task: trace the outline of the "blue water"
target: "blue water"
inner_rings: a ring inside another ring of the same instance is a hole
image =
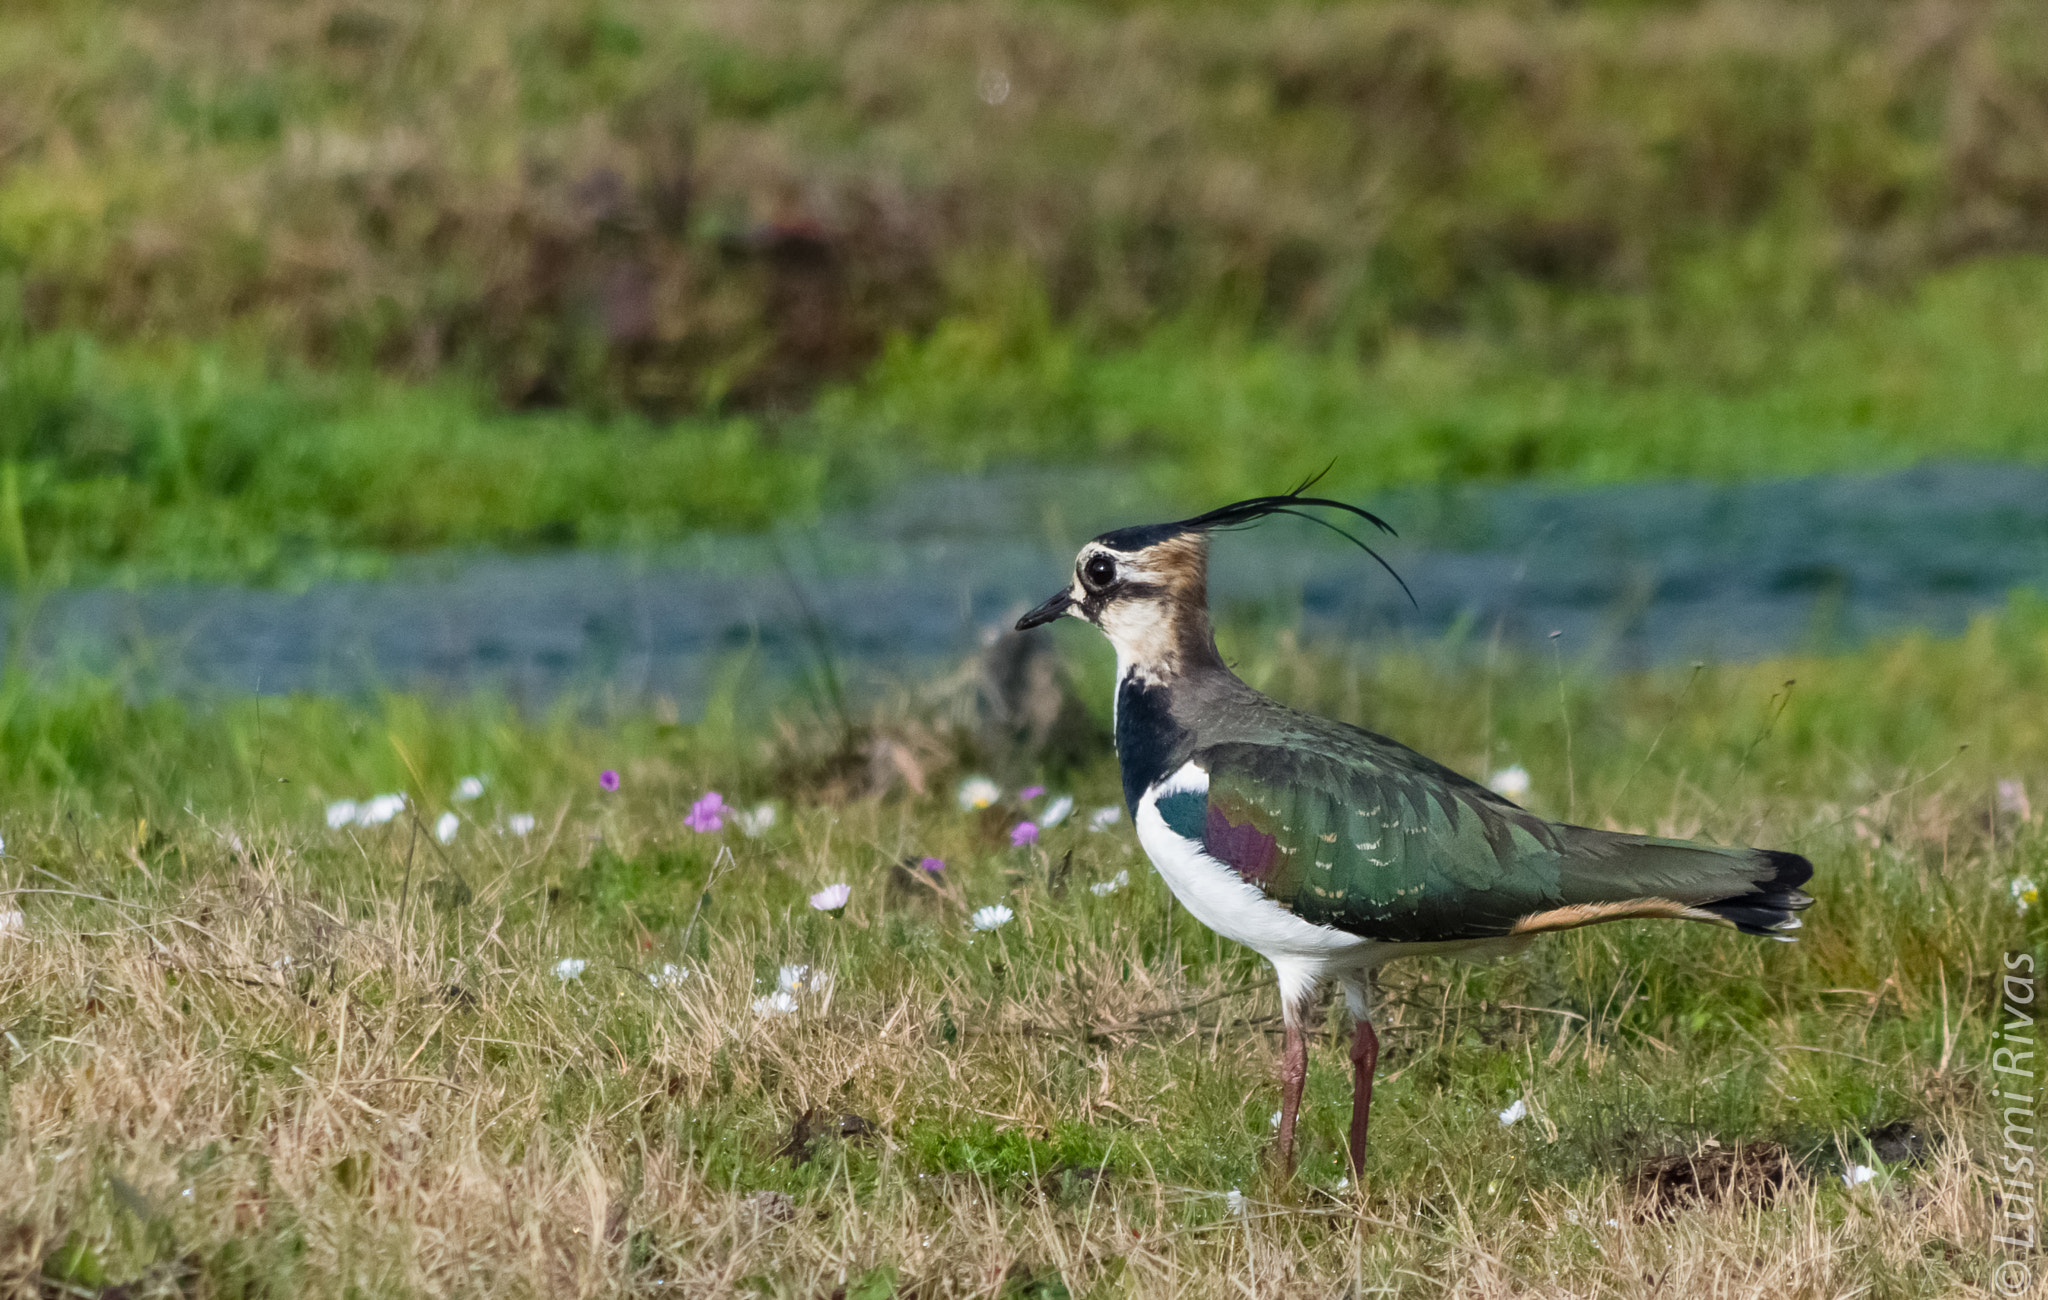
[[[1107,474],[1023,473],[916,481],[859,511],[768,537],[705,537],[660,553],[459,554],[404,560],[387,580],[336,583],[298,592],[216,585],[59,591],[35,602],[26,641],[38,663],[117,673],[143,691],[361,692],[384,687],[491,687],[537,701],[571,688],[699,701],[721,666],[743,657],[765,679],[812,670],[825,657],[854,682],[918,680],[958,660],[1065,581],[1077,544],[1105,528],[1172,517],[1134,481]],[[1460,628],[1466,641],[1541,646],[1554,632],[1567,657],[1632,666],[1843,647],[1910,627],[1952,632],[2020,587],[2048,590],[2048,468],[1949,463],[1878,476],[1834,476],[1736,484],[1674,483],[1567,489],[1526,485],[1405,491],[1368,502],[1402,530],[1383,550],[1417,595],[1415,607],[1371,560],[1308,525],[1284,519],[1216,539],[1211,598],[1221,617],[1293,625],[1326,640],[1440,639]],[[31,613],[17,600],[0,606],[11,620]]]

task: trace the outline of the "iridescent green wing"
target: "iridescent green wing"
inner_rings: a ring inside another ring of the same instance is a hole
[[[1208,791],[1161,798],[1159,808],[1169,825],[1303,919],[1377,939],[1416,942],[1478,938],[1642,916],[1720,920],[1752,934],[1781,936],[1811,899],[1798,888],[1813,874],[1810,861],[1789,852],[1708,845],[1548,822],[1394,741],[1361,730],[1291,712],[1263,720],[1254,737],[1210,744],[1193,752],[1193,762],[1208,774]]]
[[[1299,738],[1302,743],[1222,743],[1196,751],[1194,762],[1209,774],[1207,796],[1169,797],[1159,805],[1170,825],[1305,920],[1384,940],[1432,941],[1506,934],[1517,920],[1559,905],[1560,852],[1550,825],[1413,752],[1364,732]]]

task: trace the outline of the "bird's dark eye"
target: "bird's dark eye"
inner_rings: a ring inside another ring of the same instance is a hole
[[[1117,571],[1115,561],[1107,556],[1099,554],[1090,558],[1084,566],[1083,574],[1085,583],[1093,588],[1100,589],[1107,586],[1114,581]]]

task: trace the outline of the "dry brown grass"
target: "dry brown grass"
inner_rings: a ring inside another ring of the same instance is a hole
[[[18,1294],[71,1233],[139,1293],[183,1286],[203,1294],[833,1294],[889,1265],[905,1295],[1052,1294],[1049,1279],[1106,1295],[1435,1295],[1790,1296],[1979,1294],[1991,1229],[1975,1061],[1882,1052],[1884,1077],[1927,1101],[1914,1122],[1947,1135],[1924,1164],[1849,1194],[1822,1163],[1773,1156],[1768,1178],[1701,1147],[1694,1195],[1641,1186],[1627,1159],[1563,1180],[1516,1168],[1532,1155],[1484,1137],[1490,1116],[1435,1124],[1429,1107],[1471,1108],[1455,1087],[1382,1109],[1378,1140],[1391,1154],[1363,1193],[1257,1176],[1235,1216],[1215,1186],[1191,1186],[1147,1163],[1171,1154],[1173,1129],[1269,1105],[1266,992],[1216,999],[1235,985],[1215,966],[1201,984],[1146,962],[1136,931],[1153,912],[1083,928],[1038,888],[1023,890],[1020,924],[979,940],[1018,968],[1005,995],[966,972],[975,956],[956,940],[891,957],[866,938],[811,928],[835,982],[786,1019],[756,1015],[761,952],[801,927],[739,902],[717,910],[707,955],[680,986],[652,987],[641,972],[658,966],[632,939],[603,941],[561,914],[520,912],[519,889],[546,887],[520,865],[455,913],[392,886],[408,837],[390,835],[354,884],[317,880],[285,840],[225,855],[186,882],[152,887],[143,865],[125,868],[131,907],[83,905],[17,875],[30,933],[0,945],[0,1015],[7,1022],[4,1270]],[[920,1136],[975,1123],[1031,1134],[1072,1122],[1130,1136],[1107,1170],[949,1170]],[[1647,1085],[1686,1105],[1663,1043],[1595,1025],[1560,1032],[1532,1087],[1615,1095]],[[1436,1067],[1474,1009],[1456,974],[1432,968],[1390,986],[1390,1075]],[[1756,1024],[1782,1060],[1763,1071],[1772,1088],[1799,1087],[1794,1044],[1833,1037],[1819,1012]],[[789,856],[830,865],[833,841],[886,834],[871,808],[818,817]],[[875,1135],[814,1138],[801,1168],[780,1157],[794,1117],[860,1115]],[[891,912],[957,924],[958,908],[940,897],[858,907],[843,926],[885,928]],[[1492,1050],[1534,1058],[1551,1017],[1484,1030]],[[572,983],[551,972],[565,950],[592,960]],[[1256,1147],[1240,1123],[1216,1136],[1227,1147]]]
[[[1032,852],[1007,847],[1008,811],[962,814],[936,756],[922,757],[928,794],[860,795],[823,768],[829,799],[785,789],[781,824],[760,838],[687,832],[677,819],[720,764],[739,789],[778,769],[641,722],[593,732],[395,700],[374,715],[310,701],[258,717],[77,710],[13,701],[9,757],[33,743],[46,767],[10,769],[0,890],[25,916],[0,942],[0,1288],[57,1295],[50,1272],[119,1295],[749,1294],[799,1297],[1140,1295],[1790,1297],[1986,1295],[1995,1264],[1989,1033],[2002,952],[2040,949],[2044,909],[2016,910],[2013,878],[2048,880],[2048,822],[2020,800],[1995,801],[1995,778],[2048,789],[2048,633],[2030,606],[1949,643],[1914,639],[1840,659],[1580,684],[1572,767],[1554,728],[1558,683],[1385,657],[1361,673],[1287,649],[1247,653],[1245,672],[1305,704],[1324,696],[1467,768],[1508,751],[1537,772],[1537,807],[1578,799],[1623,824],[1796,846],[1819,866],[1800,944],[1766,944],[1705,927],[1635,921],[1552,937],[1494,967],[1413,962],[1387,972],[1371,1168],[1363,1189],[1339,1185],[1347,1089],[1339,1016],[1313,1047],[1299,1177],[1284,1183],[1264,1168],[1277,1025],[1267,973],[1176,914],[1122,830],[1056,829]],[[406,825],[329,832],[318,801],[410,770],[423,813],[484,752],[503,766],[446,850]],[[788,1017],[756,1013],[792,963],[817,969]],[[502,798],[545,811],[531,837],[494,833]],[[841,919],[806,909],[805,894],[841,879],[855,891]],[[968,931],[968,911],[1002,898],[1017,918],[992,934]],[[1102,768],[1074,778],[1084,808],[1114,787]],[[592,752],[625,773],[620,792],[598,796]],[[902,864],[925,853],[951,863],[938,881]],[[1884,1164],[1873,1182],[1844,1187],[1846,1163]],[[1510,1128],[1496,1116],[1519,1096],[1530,1113]]]

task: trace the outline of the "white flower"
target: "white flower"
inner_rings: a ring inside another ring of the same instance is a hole
[[[686,969],[671,963],[664,964],[660,972],[648,974],[649,983],[655,987],[671,986],[680,984],[689,978],[690,972]]]
[[[352,800],[344,799],[333,801],[327,805],[325,815],[328,828],[337,830],[354,823],[358,814],[358,804]]]
[[[814,909],[837,914],[847,906],[851,895],[851,886],[843,882],[831,885],[809,896],[809,904]]]
[[[1002,904],[992,904],[978,909],[971,915],[970,922],[972,928],[978,931],[993,931],[1010,922],[1014,916],[1012,909]]]
[[[763,803],[751,810],[735,811],[734,816],[743,833],[750,838],[757,838],[775,825],[777,820],[777,810],[773,803]]]
[[[2018,910],[2022,913],[2026,912],[2031,905],[2039,900],[2039,889],[2029,877],[2022,876],[2011,881],[2010,891]]]
[[[791,995],[804,994],[821,995],[831,988],[832,978],[830,974],[805,964],[782,965],[778,972],[778,992]]]
[[[16,907],[0,911],[0,939],[19,937],[25,935],[25,914]]]
[[[587,961],[577,958],[563,958],[557,962],[553,969],[557,978],[564,982],[578,979],[587,967]]]
[[[1111,805],[1097,808],[1088,815],[1088,829],[1092,832],[1102,832],[1119,823],[1123,815],[1123,809],[1119,806]]]
[[[1246,1199],[1239,1189],[1234,1188],[1225,1194],[1225,1205],[1227,1213],[1237,1217],[1245,1214],[1247,1206]]]
[[[1517,763],[1495,772],[1487,780],[1486,784],[1497,793],[1511,800],[1518,800],[1525,796],[1530,788],[1531,780],[1528,771]]]
[[[1870,1167],[1859,1164],[1851,1164],[1845,1171],[1842,1176],[1845,1186],[1852,1188],[1870,1181],[1878,1176],[1878,1171]]]
[[[358,826],[369,827],[386,824],[391,821],[406,808],[406,798],[401,792],[377,795],[359,806],[356,812],[355,821]]]
[[[1113,878],[1090,885],[1090,892],[1097,896],[1106,896],[1119,891],[1129,885],[1129,875],[1128,870],[1121,870]]]
[[[963,811],[972,811],[989,807],[1002,798],[1002,788],[987,777],[973,776],[962,781],[957,792],[959,805]]]
[[[523,837],[532,833],[536,825],[536,817],[530,813],[515,813],[508,816],[505,823],[507,830],[514,835]]]
[[[1511,1105],[1499,1113],[1499,1120],[1502,1126],[1510,1126],[1526,1117],[1528,1110],[1525,1100],[1518,1097]]]
[[[1276,1130],[1279,1128],[1283,1115],[1283,1111],[1277,1110],[1269,1117],[1269,1129]]]
[[[754,1013],[760,1017],[783,1016],[794,1014],[799,1008],[796,998],[788,991],[778,991],[772,995],[755,999],[752,1005]]]
[[[459,829],[461,821],[455,813],[449,811],[441,814],[436,821],[434,828],[435,837],[442,845],[451,844]]]
[[[474,775],[462,777],[457,783],[453,795],[454,801],[465,802],[479,798],[484,793],[485,783],[482,777]]]
[[[1069,795],[1060,795],[1049,801],[1036,820],[1041,830],[1049,829],[1061,823],[1071,814],[1075,805],[1073,797]]]

